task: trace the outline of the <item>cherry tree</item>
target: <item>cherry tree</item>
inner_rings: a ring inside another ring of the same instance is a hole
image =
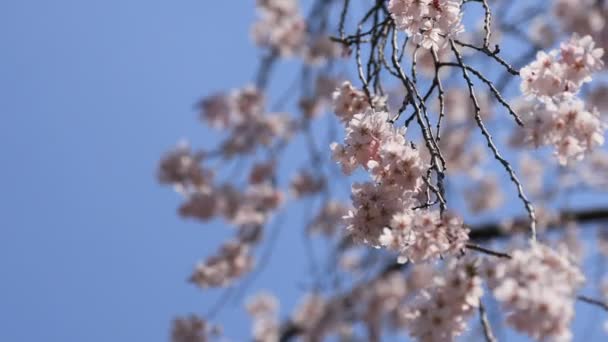
[[[504,325],[535,340],[573,340],[571,326],[577,302],[607,311],[608,283],[586,266],[608,255],[608,208],[604,191],[608,190],[608,153],[604,147],[608,90],[605,68],[608,39],[608,6],[602,0],[561,0],[520,2],[508,0],[316,0],[300,3],[296,0],[256,0],[256,19],[249,34],[263,55],[255,78],[248,84],[205,96],[199,101],[200,119],[221,137],[214,146],[198,148],[183,142],[162,156],[158,171],[159,183],[172,186],[183,199],[178,211],[183,218],[204,223],[219,218],[236,233],[196,264],[188,280],[201,289],[235,287],[247,295],[242,307],[251,316],[251,336],[255,341],[322,340],[329,338],[378,341],[398,334],[422,341],[452,341],[479,332],[478,338],[496,342],[495,326]],[[325,241],[324,257],[306,255],[322,271],[309,273],[308,289],[295,308],[281,308],[281,297],[271,291],[249,294],[248,287],[272,255],[273,242],[289,208],[306,201],[312,214],[289,219],[289,234],[303,233],[305,245]],[[176,317],[170,336],[176,342],[230,339],[230,322],[216,322],[212,310],[206,314]],[[287,63],[295,80],[276,95],[268,91],[275,67]],[[282,165],[294,144],[304,150],[301,166],[287,168]]]

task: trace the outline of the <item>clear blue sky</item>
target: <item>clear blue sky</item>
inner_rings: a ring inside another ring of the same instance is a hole
[[[243,85],[250,80],[257,65],[257,52],[249,41],[248,30],[254,15],[253,1],[155,0],[57,1],[5,0],[0,1],[0,146],[0,233],[0,341],[166,341],[171,318],[176,314],[204,313],[220,292],[204,293],[184,282],[196,261],[213,252],[217,244],[232,233],[216,225],[204,226],[179,219],[174,211],[180,199],[169,190],[156,185],[155,168],[160,155],[182,138],[190,138],[196,146],[209,147],[214,141],[197,121],[192,105],[204,94]],[[294,243],[300,234],[282,234],[276,249],[284,258],[272,261],[252,289],[271,288],[280,294],[289,311],[303,290],[294,283],[306,272],[300,244]],[[239,305],[230,302],[218,319],[227,324],[229,336],[242,340],[249,334],[247,321]],[[289,73],[275,73],[274,84],[287,84]],[[297,228],[287,224],[284,229]],[[287,223],[298,219],[291,216]]]
[[[215,90],[226,89],[248,82],[257,64],[256,53],[249,41],[247,32],[254,15],[253,2],[219,1],[210,6],[208,1],[109,0],[105,1],[61,0],[54,1],[0,0],[0,153],[2,160],[0,174],[0,271],[0,341],[163,341],[167,339],[170,320],[175,313],[204,312],[210,297],[184,282],[195,262],[210,253],[221,238],[211,227],[181,221],[174,212],[180,200],[171,190],[157,186],[155,178],[156,164],[161,154],[181,138],[190,137],[198,145],[210,144],[191,107],[201,96]]]

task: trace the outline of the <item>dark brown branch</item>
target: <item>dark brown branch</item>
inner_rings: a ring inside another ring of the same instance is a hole
[[[500,238],[508,237],[512,236],[514,231],[524,231],[529,224],[529,219],[524,217],[515,219],[511,222],[509,231],[504,229],[504,225],[496,222],[491,222],[471,227],[470,239],[479,242]],[[559,229],[564,222],[572,221],[581,224],[604,221],[608,220],[608,208],[590,208],[592,209],[574,210],[566,210],[547,222],[547,230]]]
[[[503,258],[511,259],[513,257],[507,253],[499,252],[474,244],[467,244],[465,248],[469,249],[486,254],[498,257]]]
[[[588,297],[583,295],[580,295],[576,298],[580,301],[589,304],[599,307],[606,311],[608,311],[608,304],[600,300]]]

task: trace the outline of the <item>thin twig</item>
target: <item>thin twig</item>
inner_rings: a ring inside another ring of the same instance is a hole
[[[499,252],[492,250],[486,248],[475,244],[468,244],[467,243],[466,248],[497,257],[510,259],[513,257],[512,256],[508,254],[503,252]]]
[[[576,298],[582,302],[596,306],[603,309],[603,310],[608,311],[608,304],[600,300],[588,297],[583,295],[580,295]]]
[[[487,142],[487,144],[493,153],[495,158],[501,163],[509,175],[511,180],[516,186],[518,193],[518,197],[522,200],[530,218],[531,241],[536,241],[536,217],[534,207],[527,197],[519,180],[510,164],[499,152],[495,144],[494,143],[491,135],[485,126],[480,116],[481,109],[475,94],[473,83],[463,62],[461,54],[457,49],[453,40],[450,40],[451,49],[452,49],[460,67],[468,88],[470,97],[475,109],[475,120]]]
[[[479,306],[480,322],[482,326],[485,338],[487,342],[497,342],[497,340],[492,331],[490,323],[486,313],[485,308],[481,300],[480,301]]]

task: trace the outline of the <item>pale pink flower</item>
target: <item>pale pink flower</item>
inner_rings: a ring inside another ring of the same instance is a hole
[[[489,263],[487,271],[488,283],[495,296],[501,303],[504,310],[508,313],[507,322],[516,329],[529,335],[536,340],[554,339],[563,340],[571,340],[570,322],[574,315],[574,302],[577,289],[582,285],[584,278],[580,269],[565,256],[544,245],[534,243],[527,250],[514,250],[511,259],[497,259]]]
[[[459,1],[449,0],[390,0],[388,4],[388,8],[391,15],[395,21],[397,28],[404,31],[425,49],[433,49],[437,50],[442,47],[447,43],[447,39],[453,38],[465,30],[461,24],[462,14]]]
[[[350,82],[346,81],[333,92],[333,108],[336,115],[345,125],[357,114],[361,114],[367,112],[371,107],[367,95],[362,90],[356,89]],[[383,98],[374,98],[372,102],[379,108],[384,103],[385,99]]]
[[[430,288],[426,289],[410,304],[402,308],[400,320],[412,337],[419,341],[439,342],[452,341],[466,330],[468,319],[474,314],[483,293],[482,280],[479,273],[479,266],[477,260],[464,258],[460,260],[451,260],[446,269],[436,276]]]
[[[279,303],[276,297],[270,293],[262,292],[256,295],[246,303],[246,308],[253,321],[252,328],[252,334],[255,341],[267,342],[278,341],[280,334],[280,324],[278,320],[278,311]]]
[[[284,57],[288,57],[300,54],[304,49],[306,41],[306,21],[297,10],[297,6],[291,3],[280,4],[276,1],[262,1],[258,2],[259,15],[260,19],[251,27],[251,34],[252,38],[257,45],[261,47],[266,47],[274,51]]]
[[[250,271],[253,267],[253,258],[249,252],[250,247],[238,240],[232,240],[222,245],[218,253],[210,257],[206,260],[197,264],[193,273],[190,278],[191,282],[202,288],[215,287],[222,287],[228,285],[245,273]]]

